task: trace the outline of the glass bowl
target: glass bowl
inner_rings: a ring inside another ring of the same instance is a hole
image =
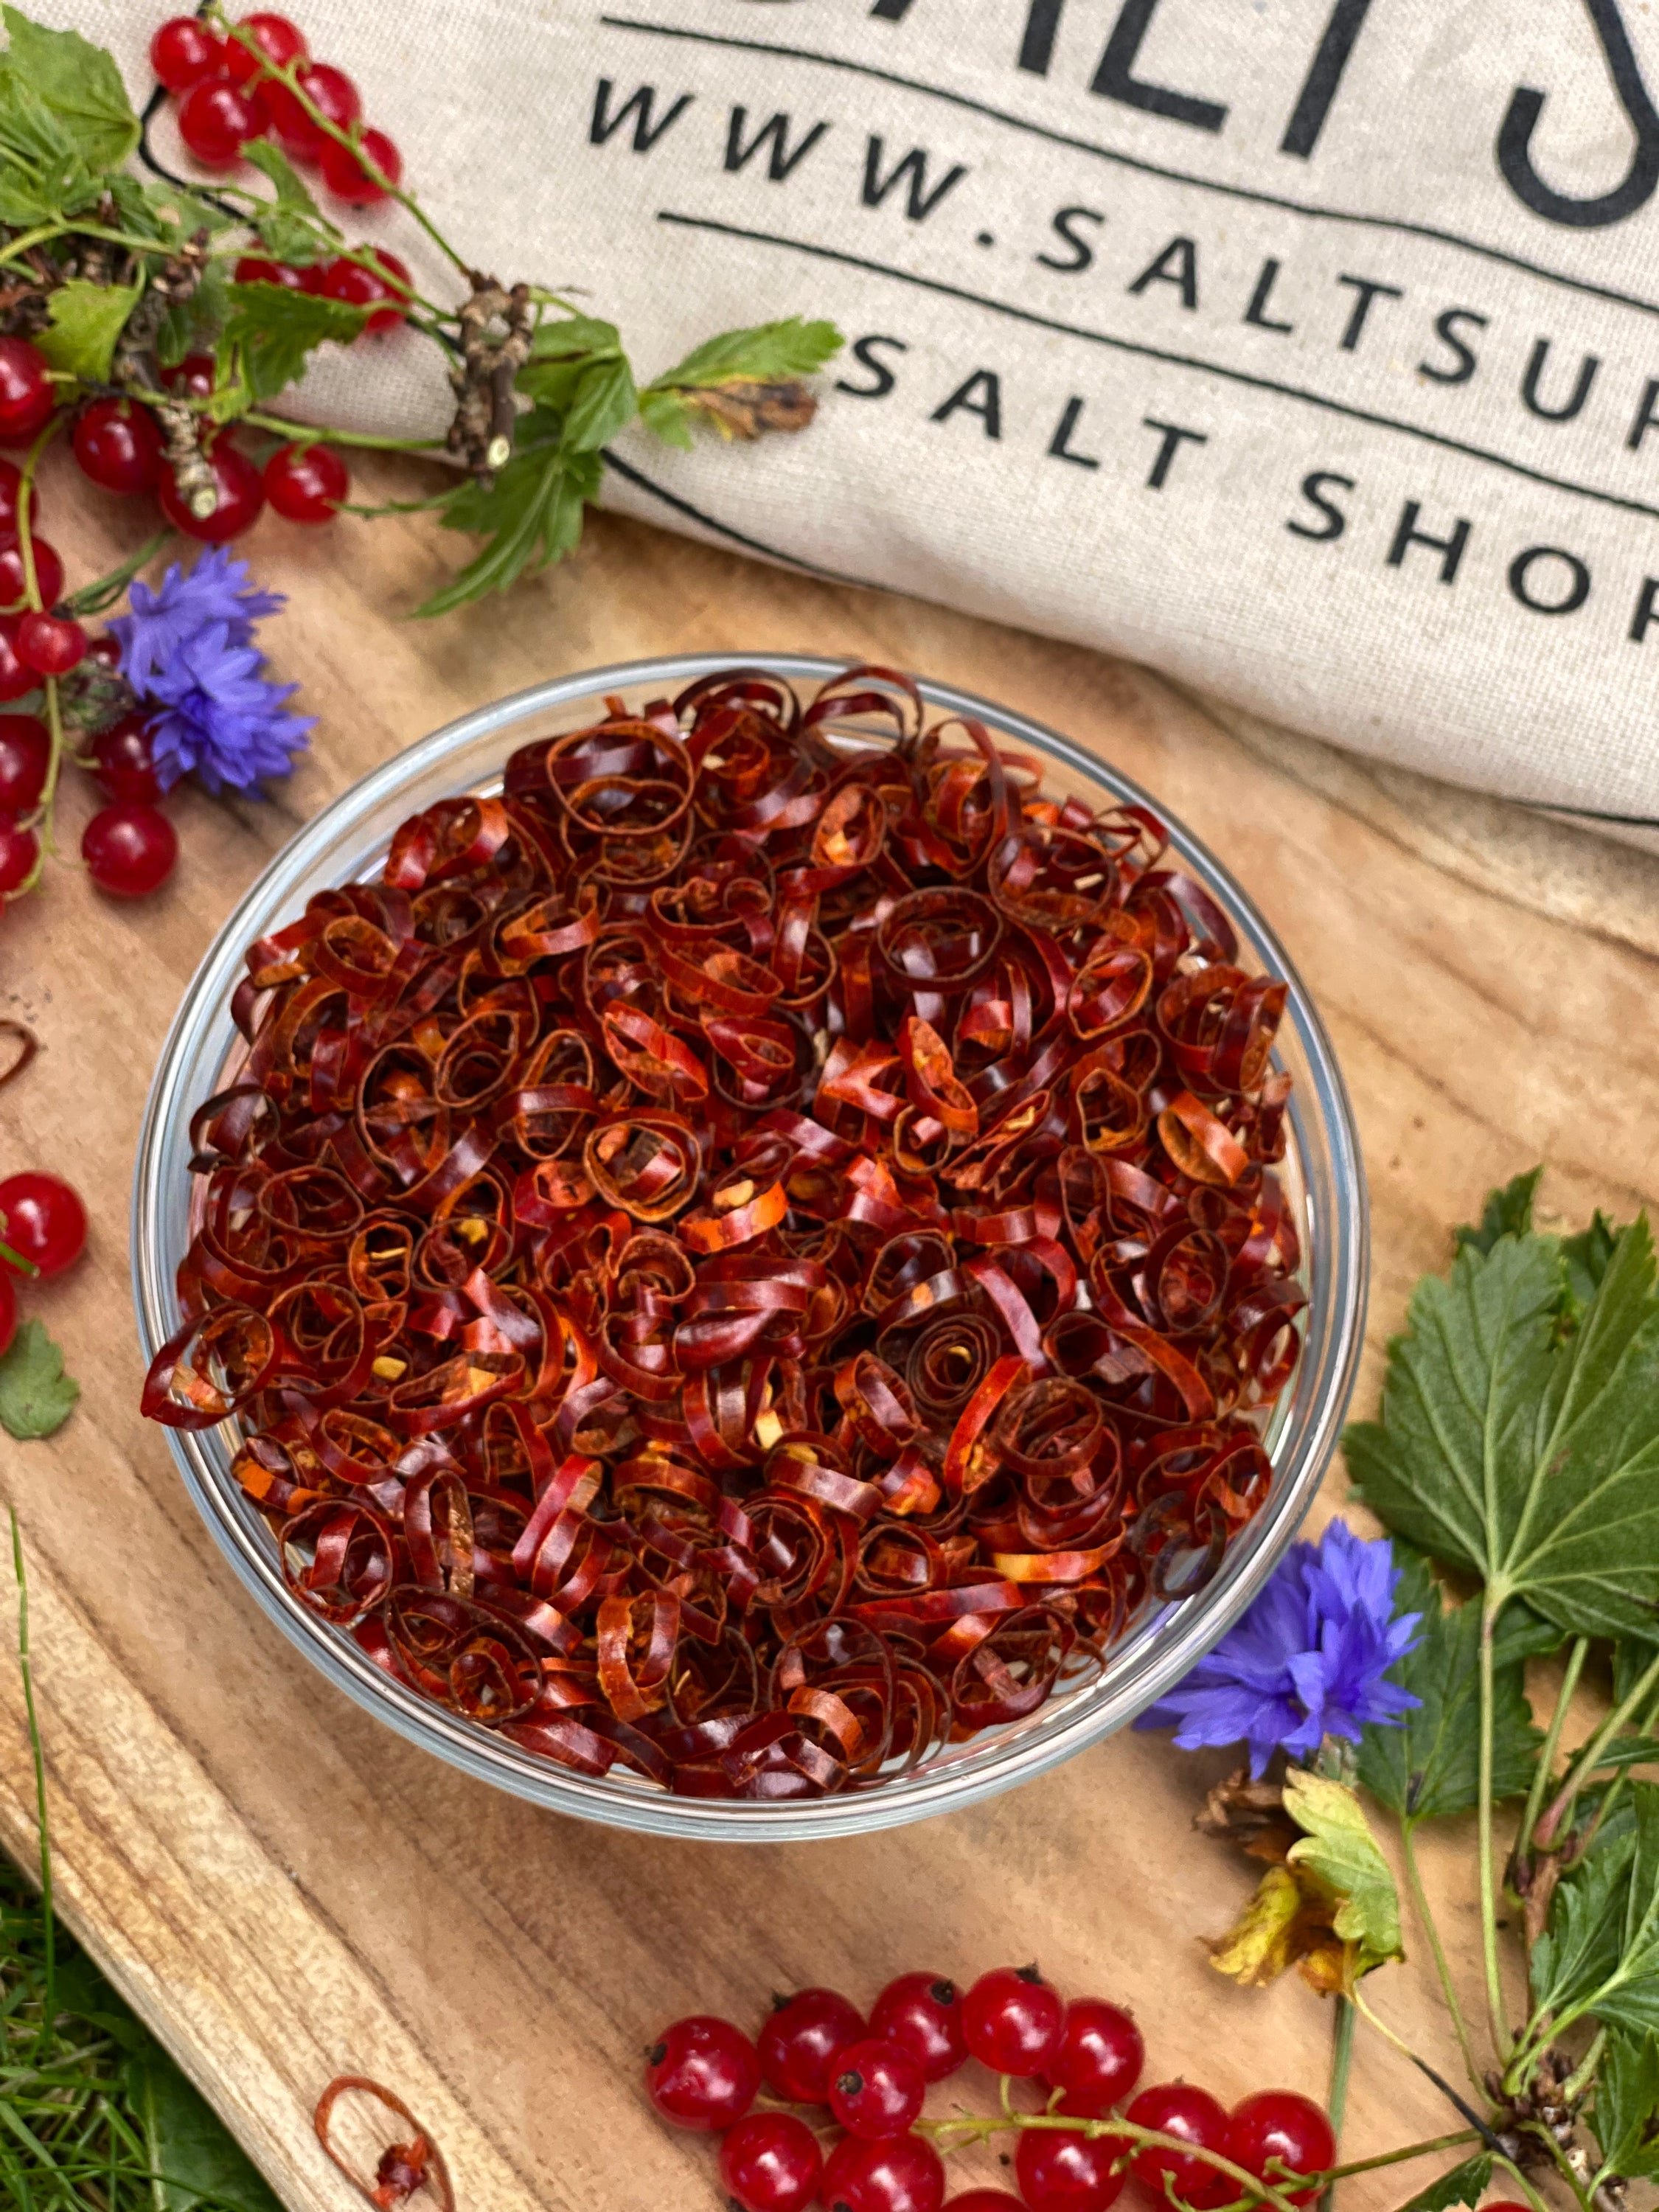
[[[375,1667],[351,1639],[303,1607],[285,1587],[270,1533],[230,1473],[236,1429],[165,1432],[187,1489],[230,1563],[269,1618],[331,1682],[402,1735],[474,1776],[557,1811],[658,1835],[769,1842],[869,1832],[961,1808],[1045,1771],[1123,1726],[1181,1679],[1249,1605],[1297,1529],[1338,1437],[1360,1352],[1367,1273],[1367,1195],[1352,1112],[1325,1029],[1282,946],[1232,877],[1154,799],[1077,743],[978,697],[935,683],[921,684],[930,709],[971,717],[1043,759],[1045,787],[1088,800],[1150,805],[1169,826],[1172,848],[1229,914],[1241,942],[1240,963],[1284,978],[1290,994],[1273,1058],[1294,1075],[1283,1183],[1302,1237],[1307,1305],[1302,1359],[1264,1437],[1274,1469],[1268,1499],[1202,1592],[1139,1618],[1095,1679],[1060,1692],[1027,1718],[940,1748],[909,1773],[860,1791],[800,1803],[679,1799],[617,1769],[601,1780],[571,1773],[416,1695]],[[743,658],[726,653],[650,659],[568,677],[519,693],[447,725],[374,771],[313,819],[269,866],[232,913],[190,985],[161,1053],[142,1128],[133,1200],[133,1287],[146,1361],[177,1327],[173,1275],[191,1235],[190,1118],[194,1105],[219,1088],[239,1044],[229,1007],[249,942],[298,915],[313,892],[373,875],[402,818],[449,795],[498,789],[501,764],[516,747],[600,719],[607,694],[641,704]],[[813,688],[846,664],[803,654],[757,654],[747,664]]]

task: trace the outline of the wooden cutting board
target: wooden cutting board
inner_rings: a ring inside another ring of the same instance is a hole
[[[130,1170],[146,1085],[165,1024],[233,899],[298,823],[368,768],[457,713],[546,677],[659,651],[799,647],[898,664],[992,695],[1084,740],[1147,785],[1237,871],[1282,935],[1323,1009],[1356,1103],[1371,1182],[1375,1255],[1364,1407],[1409,1287],[1490,1183],[1547,1158],[1546,1206],[1578,1221],[1597,1203],[1623,1216],[1659,1196],[1655,1131],[1659,865],[1599,838],[1389,772],[1190,701],[1139,670],[902,599],[830,587],[615,520],[597,522],[574,563],[482,608],[430,626],[402,620],[455,554],[421,518],[300,532],[268,516],[246,545],[260,582],[291,594],[268,643],[319,720],[312,759],[270,804],[179,799],[183,861],[165,893],[132,908],[102,902],[71,862],[0,921],[0,1010],[31,1024],[45,1048],[30,1074],[0,1095],[0,1164],[64,1169],[84,1188],[94,1224],[88,1255],[70,1277],[27,1298],[63,1342],[85,1394],[73,1420],[49,1443],[0,1443],[0,1494],[17,1505],[29,1564],[60,1900],[76,1931],[223,2112],[295,2212],[355,2203],[312,2142],[311,2106],[337,2070],[363,2070],[396,2087],[445,2145],[465,2212],[702,2212],[718,2203],[707,2148],[658,2127],[637,2090],[640,2049],[659,2024],[694,2008],[757,2020],[773,1989],[828,1982],[866,2002],[892,1972],[921,1966],[959,1977],[1034,1956],[1064,1989],[1115,1996],[1138,2011],[1157,2075],[1202,2080],[1228,2101],[1257,2086],[1322,2088],[1330,2015],[1297,1981],[1243,1993],[1210,1971],[1202,1939],[1224,1929],[1250,1887],[1247,1869],[1189,1832],[1190,1815],[1225,1764],[1127,1735],[992,1804],[874,1838],[789,1847],[668,1846],[555,1818],[484,1789],[399,1741],[303,1667],[234,1580],[184,1493],[161,1432],[141,1423],[126,1244]],[[1457,2124],[1430,2086],[1362,2030],[1346,2149],[1354,2156]],[[134,547],[151,521],[58,471],[44,486],[48,530],[80,580]],[[1457,1974],[1475,1994],[1473,1834],[1456,1829],[1428,1853]],[[25,1737],[15,1674],[0,1661],[0,1838],[21,1856],[33,1847]],[[1417,1967],[1373,1982],[1376,2005],[1449,2074],[1456,2061]],[[1349,2184],[1347,2209],[1400,2203],[1431,2167]],[[72,775],[60,835],[71,856],[91,800]],[[412,477],[386,470],[369,493],[408,493]]]

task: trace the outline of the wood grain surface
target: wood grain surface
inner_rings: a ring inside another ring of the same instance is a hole
[[[312,2103],[337,2069],[364,2070],[395,2086],[445,2144],[465,2212],[698,2212],[718,2203],[708,2148],[658,2127],[636,2088],[640,2047],[665,2019],[696,2008],[757,2019],[772,1989],[829,1982],[866,2002],[891,1972],[921,1965],[958,1977],[1034,1955],[1062,1987],[1115,1996],[1137,2010],[1157,2076],[1200,2079],[1227,2100],[1261,2085],[1322,2089],[1330,2015],[1297,1981],[1243,1993],[1212,1972],[1202,1940],[1224,1929],[1251,1885],[1247,1868],[1190,1832],[1190,1815],[1226,1761],[1176,1756],[1161,1740],[1125,1735],[990,1805],[872,1839],[769,1848],[665,1845],[555,1818],[487,1790],[400,1741],[302,1666],[233,1579],[175,1477],[162,1432],[141,1424],[125,1234],[135,1134],[160,1036],[233,899],[299,823],[369,767],[459,712],[546,677],[657,651],[797,647],[892,662],[990,694],[1084,740],[1145,783],[1237,871],[1287,944],[1323,1010],[1356,1102],[1370,1180],[1375,1250],[1364,1407],[1409,1287],[1492,1182],[1547,1158],[1546,1208],[1578,1220],[1596,1203],[1625,1214],[1659,1196],[1655,1131],[1659,866],[1601,840],[1391,772],[1186,698],[1143,672],[903,599],[829,587],[612,519],[596,523],[574,562],[485,607],[432,626],[401,619],[458,553],[419,519],[299,532],[267,517],[246,545],[260,581],[291,594],[270,647],[319,720],[311,759],[269,805],[180,797],[181,866],[161,896],[130,908],[102,902],[72,864],[0,921],[0,1010],[32,1024],[45,1049],[0,1101],[0,1164],[64,1169],[84,1188],[94,1227],[83,1264],[27,1299],[63,1342],[85,1394],[73,1420],[49,1443],[0,1444],[0,1493],[19,1510],[29,1566],[61,1903],[76,1931],[222,2111],[295,2212],[354,2203],[311,2140]],[[1354,2156],[1457,2124],[1430,2085],[1362,2030],[1346,2148]],[[57,471],[45,483],[46,527],[81,578],[134,546],[149,522]],[[1455,1828],[1426,1854],[1459,1976],[1475,1993],[1473,1832]],[[12,1668],[0,1662],[0,1838],[26,1856],[33,1826],[21,1703]],[[1415,1962],[1372,1982],[1376,2004],[1449,2073],[1456,2062]],[[1401,2203],[1431,2169],[1417,2166],[1349,2185],[1346,2212]],[[77,775],[62,811],[62,843],[73,855],[92,795]],[[389,468],[370,491],[408,491]]]

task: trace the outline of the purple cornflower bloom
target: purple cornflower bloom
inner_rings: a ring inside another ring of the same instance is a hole
[[[1414,1647],[1419,1613],[1395,1616],[1393,1601],[1400,1577],[1388,1539],[1366,1541],[1338,1519],[1329,1525],[1321,1544],[1295,1545],[1243,1619],[1171,1692],[1137,1720],[1138,1729],[1175,1728],[1176,1745],[1184,1749],[1248,1742],[1253,1778],[1260,1779],[1274,1749],[1282,1746],[1295,1759],[1310,1759],[1326,1735],[1357,1741],[1364,1723],[1394,1724],[1421,1702],[1386,1679],[1388,1669]]]
[[[298,685],[277,685],[264,677],[264,661],[255,642],[255,622],[284,605],[283,597],[250,587],[248,567],[221,546],[204,554],[187,575],[177,563],[169,567],[157,592],[137,580],[131,588],[131,612],[109,624],[122,647],[121,670],[142,704],[163,709],[150,726],[158,776],[164,790],[192,769],[211,792],[229,785],[249,790],[264,776],[286,775],[315,720],[283,711]]]

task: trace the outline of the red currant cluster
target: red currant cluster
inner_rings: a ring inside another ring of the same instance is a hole
[[[844,1996],[815,1988],[781,2000],[756,2040],[721,2018],[696,2015],[673,2023],[647,2053],[646,2088],[659,2114],[677,2126],[722,2135],[718,2168],[723,2189],[741,2212],[803,2212],[816,2202],[835,2212],[941,2212],[947,2184],[940,2151],[1017,2130],[1013,2168],[1019,2195],[980,2188],[951,2198],[953,2212],[1104,2212],[1131,2179],[1151,2205],[1210,2212],[1249,2197],[1252,2179],[1293,2206],[1311,2204],[1319,2185],[1291,2185],[1331,2168],[1336,2151],[1330,2124],[1317,2105],[1293,2092],[1258,2092],[1228,2112],[1209,2092],[1179,2081],[1135,2090],[1146,2056],[1141,2034],[1128,2013],[1101,1998],[1066,2000],[1032,1968],[993,1970],[962,1995],[950,1980],[924,1972],[903,1974],[880,1992],[867,2021]],[[923,2119],[925,2093],[972,2058],[1006,2081],[1002,2112]],[[822,2124],[770,2106],[751,2111],[763,2086],[784,2106],[824,2107],[842,2134],[824,2153]],[[1011,2103],[1014,2082],[1030,2082],[1046,2093],[1041,2109],[1019,2112]],[[1110,2118],[1122,2132],[1091,2134],[1060,2123]]]
[[[87,1218],[80,1197],[68,1183],[45,1173],[26,1171],[0,1181],[0,1354],[10,1345],[17,1325],[16,1284],[20,1274],[43,1279],[63,1273],[82,1254],[87,1236]]]
[[[198,18],[180,15],[164,23],[152,38],[149,60],[158,81],[176,99],[179,134],[193,156],[208,167],[229,168],[249,140],[269,137],[298,165],[319,168],[325,188],[348,205],[369,205],[386,197],[386,183],[401,180],[402,160],[392,139],[372,127],[356,133],[357,152],[326,133],[290,87],[276,79],[246,46],[219,36]],[[242,19],[239,27],[251,34],[268,62],[279,69],[297,65],[299,82],[314,109],[338,131],[351,134],[362,116],[362,99],[352,80],[337,68],[311,60],[305,35],[286,16],[262,11]]]

